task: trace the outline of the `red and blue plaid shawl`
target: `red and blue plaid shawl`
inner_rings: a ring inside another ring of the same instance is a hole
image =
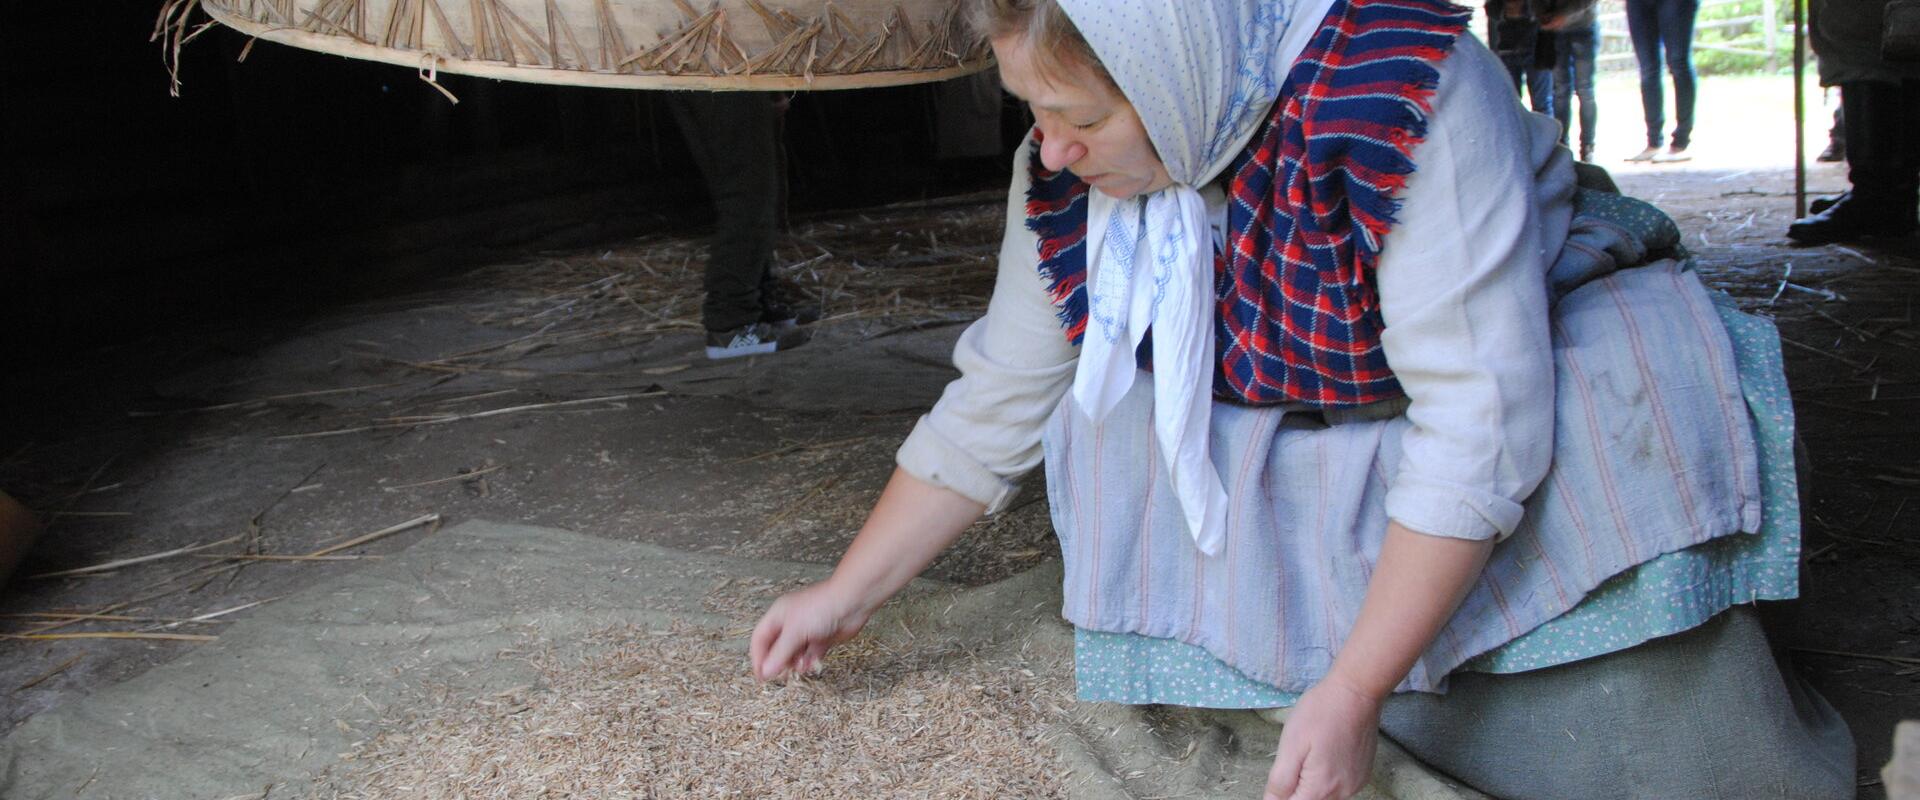
[[[1470,21],[1472,10],[1440,0],[1337,0],[1283,83],[1271,115],[1232,166],[1225,252],[1216,256],[1216,397],[1252,404],[1302,402],[1324,407],[1362,405],[1403,395],[1380,346],[1382,320],[1372,274],[1399,205],[1395,196],[1414,169],[1409,153],[1424,137],[1438,76],[1436,68]],[[1069,171],[1050,172],[1041,164],[1037,129],[1031,156],[1026,225],[1039,236],[1039,267],[1070,341],[1079,344],[1086,328],[1086,237],[1088,185]],[[1143,359],[1152,350],[1144,340],[1137,353]]]

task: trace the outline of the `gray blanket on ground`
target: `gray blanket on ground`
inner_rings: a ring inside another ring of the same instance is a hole
[[[527,663],[499,656],[533,637],[561,645],[607,627],[671,620],[736,632],[741,624],[705,603],[718,575],[779,585],[824,576],[820,566],[694,554],[546,529],[475,521],[436,534],[396,556],[264,607],[213,642],[136,678],[28,721],[0,742],[0,796],[20,800],[120,797],[183,798],[298,797],[330,767],[424,681],[458,681],[463,688],[504,688],[528,682]],[[1075,797],[1259,797],[1279,727],[1253,713],[1082,705],[1058,722],[1056,742]],[[877,633],[910,627],[921,645],[963,640],[991,659],[996,643],[1042,654],[1063,673],[1071,668],[1071,631],[1058,618],[1059,567],[1054,565],[991,586],[968,590],[923,582],[869,625]],[[1384,742],[1368,797],[1434,800],[1468,797]]]

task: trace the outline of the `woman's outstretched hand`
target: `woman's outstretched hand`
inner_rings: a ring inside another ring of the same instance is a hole
[[[924,481],[897,467],[871,513],[829,579],[783,596],[774,602],[755,628],[749,645],[753,676],[762,681],[816,670],[829,650],[855,636],[877,609],[924,569],[948,545],[985,512],[984,505],[951,490]]]
[[[1358,793],[1370,777],[1380,713],[1380,701],[1354,688],[1332,680],[1324,680],[1303,694],[1284,723],[1277,755],[1266,786],[1265,800],[1344,800]]]
[[[853,593],[840,591],[830,579],[784,595],[774,602],[756,626],[751,638],[750,649],[751,668],[756,679],[766,681],[790,675],[804,675],[816,670],[829,650],[855,636],[866,623],[872,611],[862,608]]]

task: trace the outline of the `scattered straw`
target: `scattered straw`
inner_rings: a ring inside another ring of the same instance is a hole
[[[317,438],[378,430],[407,428],[448,423],[542,410],[592,404],[612,404],[628,400],[664,396],[666,392],[641,392],[554,402],[513,406],[466,414],[438,415],[413,418],[395,418],[378,421],[374,424],[343,429],[269,437],[275,440],[285,440]]]
[[[462,482],[476,480],[504,468],[504,464],[475,469],[461,469],[457,475],[382,488],[387,492],[395,492],[411,488],[416,488],[458,481]]]
[[[421,516],[411,520],[308,553],[307,557],[319,557],[329,555],[364,544],[423,525],[431,525],[437,528],[441,518],[439,514],[435,513]]]
[[[1791,648],[1793,652],[1863,660],[1872,660],[1905,665],[1920,665],[1920,658],[1857,652],[1797,647]]]
[[[703,608],[710,612],[723,615],[746,626],[751,626],[773,601],[781,595],[801,588],[809,583],[808,579],[800,578],[777,580],[754,576],[724,578],[714,585],[702,598]]]
[[[278,596],[263,600],[255,600],[219,610],[184,620],[176,620],[168,624],[149,627],[150,631],[170,631],[181,625],[192,624],[207,624],[207,622],[215,622],[228,614],[237,614],[255,606],[260,606],[278,600]]]
[[[831,449],[865,442],[874,438],[872,435],[858,435],[836,439],[823,441],[790,443],[774,449],[736,459],[725,464],[729,465],[747,463],[765,460],[796,453]]]
[[[333,388],[282,394],[245,400],[182,409],[146,411],[141,410],[129,411],[127,416],[136,418],[191,414],[226,410],[259,408],[275,402],[324,396],[364,392],[404,385],[398,381],[379,384]]]
[[[245,538],[244,534],[208,543],[184,547],[148,555],[117,560],[78,568],[37,574],[28,577],[32,579],[43,579],[84,575],[94,573],[110,571],[130,566],[174,558],[233,543]]]
[[[209,642],[218,639],[213,635],[162,633],[123,631],[98,631],[97,632],[26,634],[0,634],[0,639],[33,640],[121,639],[135,639],[194,642]]]
[[[739,643],[715,633],[678,627],[671,630],[622,629],[595,638],[605,652],[580,662],[545,654],[532,660],[542,676],[537,689],[524,688],[488,695],[435,686],[418,711],[388,720],[384,731],[359,744],[311,796],[349,798],[521,798],[526,797],[777,798],[865,797],[1046,798],[1063,796],[1061,773],[1041,735],[1047,723],[1063,716],[1068,694],[1059,680],[1010,661],[988,662],[959,653],[890,652],[863,637],[837,651],[820,676],[783,685],[761,685],[750,679]]]
[[[706,236],[695,234],[644,238],[619,248],[538,255],[530,260],[478,270],[472,279],[497,290],[503,299],[458,307],[473,323],[501,333],[492,343],[454,348],[442,354],[399,358],[372,341],[357,341],[352,354],[376,370],[402,369],[419,373],[401,384],[471,375],[516,379],[585,378],[582,394],[459,414],[454,404],[528,393],[509,386],[455,397],[432,397],[423,391],[385,417],[370,417],[360,410],[301,416],[303,430],[276,431],[267,438],[286,441],[392,432],[520,414],[599,410],[666,396],[658,385],[632,381],[692,370],[680,352],[667,351],[670,361],[618,366],[622,359],[664,337],[682,337],[691,343],[702,330],[701,305]],[[852,338],[874,339],[971,322],[984,311],[992,291],[1005,212],[1002,192],[982,192],[932,201],[903,203],[799,220],[777,247],[775,272],[791,301],[819,306],[825,314],[816,329],[843,330]],[[235,407],[270,407],[282,400],[298,403],[309,392],[244,400]],[[603,371],[563,371],[553,365],[581,360],[607,362]],[[362,394],[394,386],[377,382],[337,390]],[[724,372],[680,379],[685,383],[726,378]],[[609,377],[625,381],[610,387],[596,382]]]
[[[972,320],[982,312],[991,293],[1005,208],[1003,193],[991,192],[940,201],[882,207],[798,224],[778,248],[776,274],[804,301],[820,305],[827,314],[820,325],[881,323],[880,328],[950,324]],[[648,238],[617,250],[541,257],[536,262],[504,265],[482,271],[475,279],[504,288],[526,290],[511,300],[468,307],[476,323],[525,332],[490,347],[455,353],[410,365],[423,370],[460,373],[501,369],[536,352],[577,354],[598,349],[624,348],[651,337],[700,331],[701,284],[706,252],[699,237]]]
[[[75,655],[53,668],[22,684],[15,689],[16,692],[30,689],[64,672],[83,659],[83,655]]]

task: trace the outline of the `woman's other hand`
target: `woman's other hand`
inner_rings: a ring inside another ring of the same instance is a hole
[[[1381,701],[1336,680],[1324,680],[1303,694],[1284,723],[1275,762],[1269,775],[1264,800],[1343,800],[1357,794],[1369,779],[1376,743]]]
[[[1382,704],[1433,640],[1481,570],[1493,545],[1492,540],[1469,540],[1426,535],[1391,521],[1359,617],[1326,676],[1301,696],[1284,725],[1278,753],[1265,796],[1269,800],[1314,800],[1349,797],[1359,791],[1369,777]]]
[[[872,611],[862,608],[852,593],[839,590],[831,579],[781,596],[771,606],[754,629],[750,645],[751,668],[756,679],[766,681],[792,675],[803,675],[816,671],[829,650],[855,636],[870,617]]]

